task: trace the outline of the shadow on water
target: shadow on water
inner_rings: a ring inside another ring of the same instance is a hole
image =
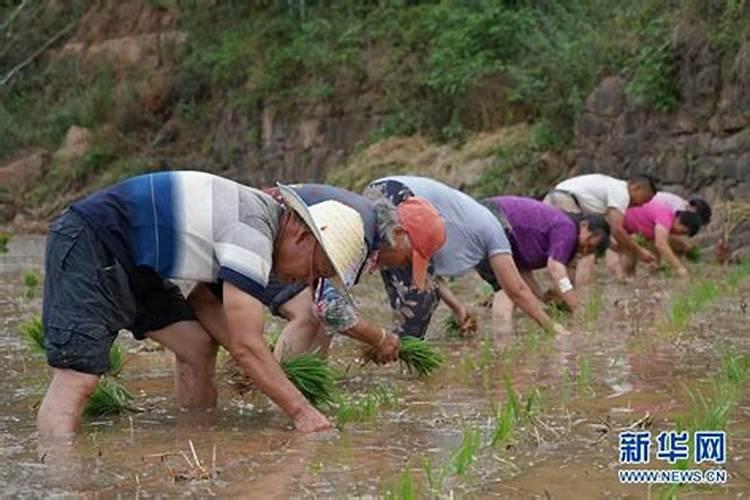
[[[171,355],[162,351],[139,350],[122,375],[124,384],[136,395],[139,413],[86,420],[82,434],[68,443],[39,443],[34,428],[35,412],[50,376],[43,358],[28,351],[18,332],[18,323],[40,309],[39,295],[25,294],[24,273],[31,269],[41,270],[42,241],[18,239],[8,255],[0,256],[0,353],[0,479],[4,496],[35,496],[76,493],[106,497],[189,496],[247,496],[256,498],[365,496],[380,495],[405,470],[412,472],[418,492],[429,493],[429,474],[442,495],[452,491],[459,496],[584,498],[659,495],[645,486],[622,486],[617,479],[617,430],[639,422],[654,431],[671,430],[690,405],[684,388],[702,386],[718,373],[721,351],[731,346],[741,353],[749,352],[746,306],[748,283],[696,314],[686,332],[670,332],[662,325],[672,297],[690,285],[654,275],[632,285],[600,281],[601,307],[586,320],[576,320],[573,336],[555,339],[536,333],[522,317],[517,318],[518,335],[507,339],[501,351],[482,339],[449,339],[441,329],[447,310],[439,309],[428,334],[447,356],[446,368],[429,380],[420,380],[393,367],[358,366],[359,347],[346,339],[338,339],[332,358],[345,375],[344,391],[363,392],[384,384],[399,394],[396,408],[382,409],[372,421],[347,423],[345,430],[304,437],[289,431],[289,421],[261,396],[236,397],[225,387],[217,411],[193,413],[181,411],[174,406]],[[750,489],[748,457],[750,450],[750,406],[742,398],[730,418],[729,484],[694,493],[735,496]],[[486,446],[495,426],[493,415],[508,403],[511,389],[526,409],[523,418],[517,417],[509,437],[493,447]],[[367,318],[387,318],[389,313],[381,284],[370,277],[355,292]],[[469,431],[477,429],[482,443],[463,473],[456,473],[456,451]],[[459,296],[477,303],[484,290],[472,275],[454,283]],[[480,337],[487,334],[490,311],[476,306],[482,322]],[[705,273],[722,278],[719,269],[706,268]],[[439,482],[435,470],[446,471]],[[138,344],[125,341],[132,350]]]

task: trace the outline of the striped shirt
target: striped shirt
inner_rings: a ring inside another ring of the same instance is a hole
[[[73,204],[71,208],[97,230],[105,244],[126,267],[144,266],[153,269],[163,278],[173,278],[209,282],[225,280],[256,297],[262,297],[272,266],[273,244],[279,228],[279,218],[283,210],[272,198],[260,191],[212,174],[192,171],[154,173],[131,178]]]

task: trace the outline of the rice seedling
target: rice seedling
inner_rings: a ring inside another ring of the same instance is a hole
[[[85,414],[91,416],[112,415],[135,410],[133,403],[135,398],[125,387],[116,380],[127,360],[127,355],[125,349],[115,341],[110,349],[109,354],[109,372],[102,377],[94,392],[89,400],[85,409]],[[19,327],[30,348],[35,352],[41,354],[46,354],[46,350],[43,325],[40,316],[36,315]]]
[[[399,476],[399,477],[395,484],[387,488],[383,495],[384,498],[388,500],[416,500],[418,497],[413,477],[409,470],[404,470]]]
[[[372,422],[381,410],[394,409],[398,407],[398,399],[396,394],[393,389],[387,386],[381,385],[370,391],[357,399],[342,397],[337,397],[336,408],[336,424],[339,429],[343,429],[346,424],[350,422]]]
[[[492,431],[490,445],[494,447],[507,441],[512,438],[516,420],[516,415],[512,405],[505,403],[501,408],[494,411],[494,426]]]
[[[306,353],[296,357],[282,361],[281,366],[288,378],[297,388],[314,406],[319,407],[333,404],[336,390],[336,373],[327,361],[313,354]]]
[[[589,289],[583,308],[583,312],[582,316],[584,323],[590,327],[598,318],[602,308],[603,303],[601,290],[598,286],[594,286]]]
[[[89,416],[98,416],[119,414],[128,411],[135,411],[134,402],[134,396],[121,384],[115,379],[105,375],[100,381],[88,402],[85,409],[85,414]]]
[[[464,474],[470,465],[474,462],[476,455],[480,448],[480,433],[478,429],[474,428],[465,428],[463,432],[461,445],[452,456],[451,461],[451,469],[452,473],[459,476]]]
[[[19,328],[22,334],[31,350],[39,354],[46,354],[46,350],[43,326],[40,315],[36,315],[29,320],[21,324]]]
[[[423,340],[413,337],[408,336],[401,339],[399,354],[400,361],[410,373],[415,372],[420,376],[427,376],[444,364],[445,359],[441,352],[436,348]]]
[[[12,236],[8,233],[0,232],[0,254],[9,252],[8,251],[8,244]]]
[[[173,481],[203,481],[211,479],[215,479],[219,475],[219,471],[216,466],[216,444],[213,445],[212,458],[212,463],[209,469],[206,464],[202,463],[197,454],[194,446],[192,440],[188,440],[191,453],[192,459],[184,451],[180,451],[179,455],[184,459],[189,469],[176,471],[170,467]]]
[[[682,330],[688,323],[691,317],[701,309],[718,297],[719,293],[719,289],[717,285],[710,281],[704,281],[693,286],[691,290],[684,294],[679,295],[672,303],[669,313],[669,320],[674,330]]]
[[[24,275],[25,292],[24,294],[26,298],[30,299],[35,297],[37,293],[40,282],[40,276],[37,271],[31,270],[32,271],[27,271]]]
[[[430,491],[434,494],[438,494],[443,492],[443,486],[449,471],[445,465],[435,468],[430,459],[424,459],[422,466],[422,470],[424,473],[427,480]]]
[[[584,357],[579,357],[578,369],[574,379],[577,393],[586,392],[590,393],[590,395],[594,396],[595,392],[591,386],[591,378],[592,380],[590,361]]]
[[[453,338],[453,339],[461,337],[461,325],[459,325],[454,315],[450,314],[445,319],[443,323],[443,330],[446,338]]]
[[[293,358],[285,359],[279,364],[292,384],[317,408],[335,403],[336,385],[335,381],[337,376],[335,371],[328,361],[310,353],[305,353]],[[220,369],[220,379],[229,387],[241,396],[256,389],[252,381],[232,358],[228,357]]]
[[[725,380],[733,385],[738,389],[742,388],[746,381],[750,370],[750,356],[746,355],[739,356],[733,351],[728,351],[723,354],[721,362],[722,364],[722,375]]]

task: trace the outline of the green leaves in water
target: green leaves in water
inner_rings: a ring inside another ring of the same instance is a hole
[[[104,376],[97,386],[94,392],[89,400],[85,409],[85,414],[91,416],[113,415],[123,413],[127,411],[135,411],[134,402],[134,396],[116,379],[109,376]]]
[[[21,324],[19,328],[27,343],[31,350],[39,354],[46,354],[46,350],[43,326],[40,315],[37,315],[29,320]]]
[[[109,361],[109,372],[102,377],[93,394],[89,400],[85,409],[85,414],[91,416],[113,415],[135,410],[134,404],[134,397],[116,378],[120,373],[127,360],[127,353],[121,345],[115,342],[110,349],[108,357]],[[46,349],[43,324],[40,316],[36,315],[20,326],[20,330],[31,350],[39,354],[46,354]]]
[[[281,362],[281,366],[288,378],[303,395],[316,407],[333,404],[336,390],[336,373],[327,361],[313,354],[303,354]]]
[[[413,337],[408,337],[401,338],[399,357],[402,364],[406,367],[409,372],[415,372],[421,376],[427,376],[444,364],[445,359],[441,352],[436,348],[423,340]]]

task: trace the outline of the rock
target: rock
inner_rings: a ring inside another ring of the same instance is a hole
[[[38,150],[23,158],[11,162],[0,167],[0,186],[16,192],[22,191],[29,186],[29,183],[41,175],[47,159],[47,153],[43,150]]]
[[[173,31],[162,33],[152,33],[109,39],[89,46],[82,60],[85,67],[94,67],[103,64],[110,64],[119,71],[134,68],[156,68],[160,66],[173,64],[179,58],[183,51],[184,45],[187,40],[187,34],[179,31]]]
[[[83,157],[90,149],[93,138],[92,132],[88,129],[75,126],[71,126],[66,135],[62,146],[53,155],[53,159],[60,162],[69,163]]]
[[[624,82],[622,78],[615,76],[611,76],[605,78],[593,92],[586,101],[585,109],[593,113],[609,117],[613,117],[619,114],[623,111],[625,103]]]

